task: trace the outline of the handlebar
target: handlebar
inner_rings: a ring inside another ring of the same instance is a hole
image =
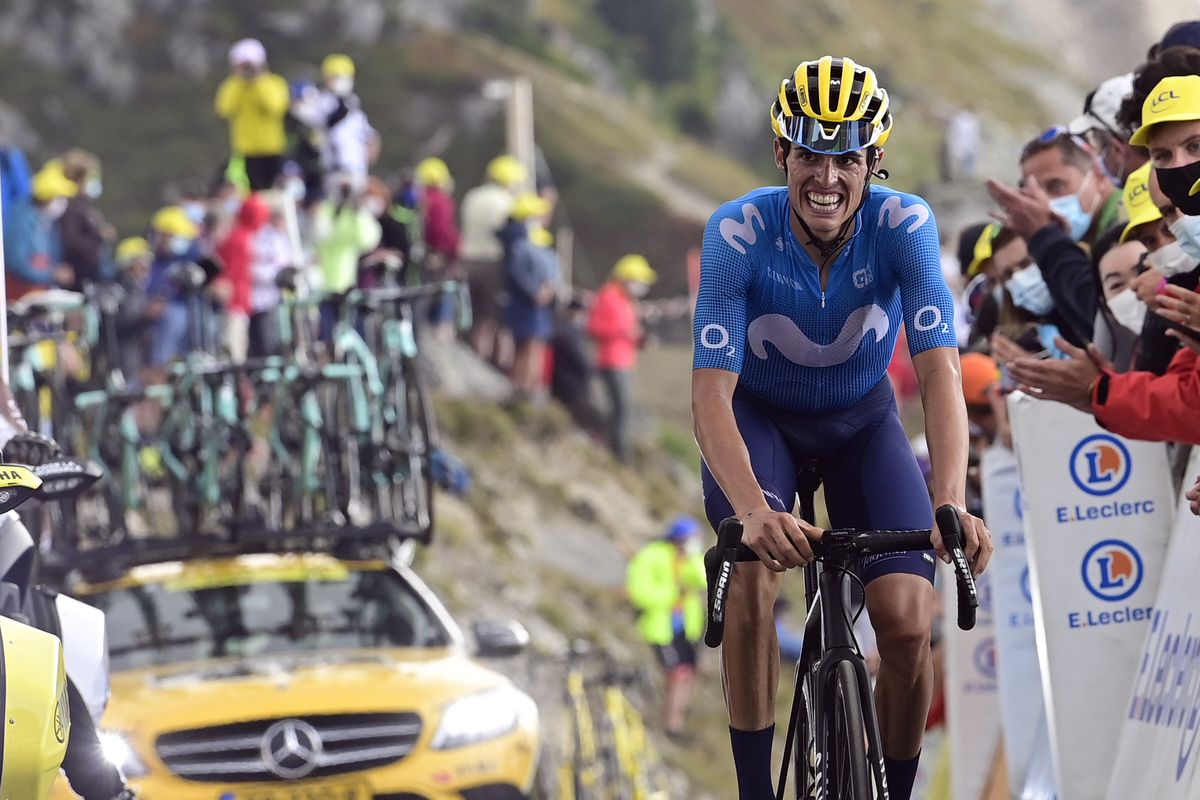
[[[726,605],[736,562],[759,560],[757,555],[741,541],[742,527],[740,520],[730,517],[719,525],[717,544],[706,553],[705,563],[708,580],[708,619],[704,642],[711,648],[719,647],[723,639]],[[858,557],[887,553],[932,549],[931,529],[861,531],[850,529],[833,529],[824,531],[821,539],[809,542],[817,559]],[[957,622],[961,630],[970,630],[975,626],[976,609],[979,603],[976,585],[964,552],[965,537],[958,511],[951,506],[945,504],[935,511],[935,520],[956,575],[958,607]]]

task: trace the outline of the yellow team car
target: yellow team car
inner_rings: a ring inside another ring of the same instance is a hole
[[[106,612],[111,651],[112,699],[99,726],[107,756],[121,767],[143,800],[514,800],[528,797],[536,765],[538,722],[535,703],[501,675],[470,660],[461,630],[429,589],[406,566],[373,560],[345,560],[322,554],[256,554],[135,566],[114,580],[81,584],[77,596]],[[528,643],[524,630],[512,623],[477,623],[474,632],[479,656],[514,655]]]

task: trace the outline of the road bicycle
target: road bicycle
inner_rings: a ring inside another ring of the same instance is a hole
[[[640,682],[641,672],[621,672],[610,669],[601,677],[603,705],[599,735],[601,760],[604,765],[604,796],[612,800],[670,800],[669,787],[666,781],[666,772],[659,754],[647,732],[642,716],[623,688]]]
[[[865,660],[854,638],[853,625],[862,608],[852,614],[848,598],[849,578],[860,582],[853,570],[863,556],[932,549],[931,530],[869,531],[842,529],[824,531],[821,540],[810,542],[817,559],[805,567],[807,617],[801,654],[795,666],[795,687],[776,795],[778,800],[785,798],[789,768],[793,766],[796,774],[795,798],[799,800],[885,800],[889,796],[883,764],[882,741]],[[705,556],[709,593],[706,645],[716,648],[723,640],[729,588],[738,562],[757,561],[758,557],[741,542],[742,526],[736,518],[725,519],[718,527],[718,542]],[[935,521],[951,559],[957,583],[958,624],[964,631],[974,627],[978,598],[971,570],[963,551],[964,536],[957,510],[947,504],[935,510]],[[814,465],[805,465],[800,472],[800,500],[802,517],[812,524],[815,518],[813,500],[821,479]]]

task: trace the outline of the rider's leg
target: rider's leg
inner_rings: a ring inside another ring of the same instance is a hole
[[[774,730],[774,704],[779,675],[779,652],[773,610],[782,577],[756,562],[743,562],[736,565],[730,588],[721,656],[724,692],[729,713],[731,742],[738,779],[740,800],[769,800],[774,797],[771,773],[771,754]],[[764,497],[773,509],[791,511],[796,495],[796,465],[776,425],[750,403],[734,399],[734,413],[749,453],[754,472],[764,490]],[[734,515],[734,510],[705,466],[702,470],[707,518],[715,529],[723,519]]]
[[[932,690],[932,667],[928,644],[934,598],[932,586],[936,563],[931,552],[882,555],[863,560],[861,571],[867,590],[867,607],[881,654],[876,696],[890,796],[895,800],[907,800],[911,792]],[[881,385],[847,421],[857,425],[860,432],[832,458],[822,461],[826,498],[832,526],[871,529],[915,529],[932,527],[933,517],[928,491],[898,416],[890,388]]]
[[[933,688],[933,669],[929,641],[934,598],[933,586],[922,576],[896,572],[879,577],[867,586],[867,608],[877,636],[880,658],[875,697],[880,722],[885,761],[892,797],[910,797]]]

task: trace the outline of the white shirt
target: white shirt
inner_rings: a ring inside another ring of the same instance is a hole
[[[489,182],[466,192],[460,207],[461,242],[460,257],[467,260],[490,262],[498,262],[503,256],[503,248],[495,233],[507,222],[514,200],[513,195],[506,189],[494,183]]]

